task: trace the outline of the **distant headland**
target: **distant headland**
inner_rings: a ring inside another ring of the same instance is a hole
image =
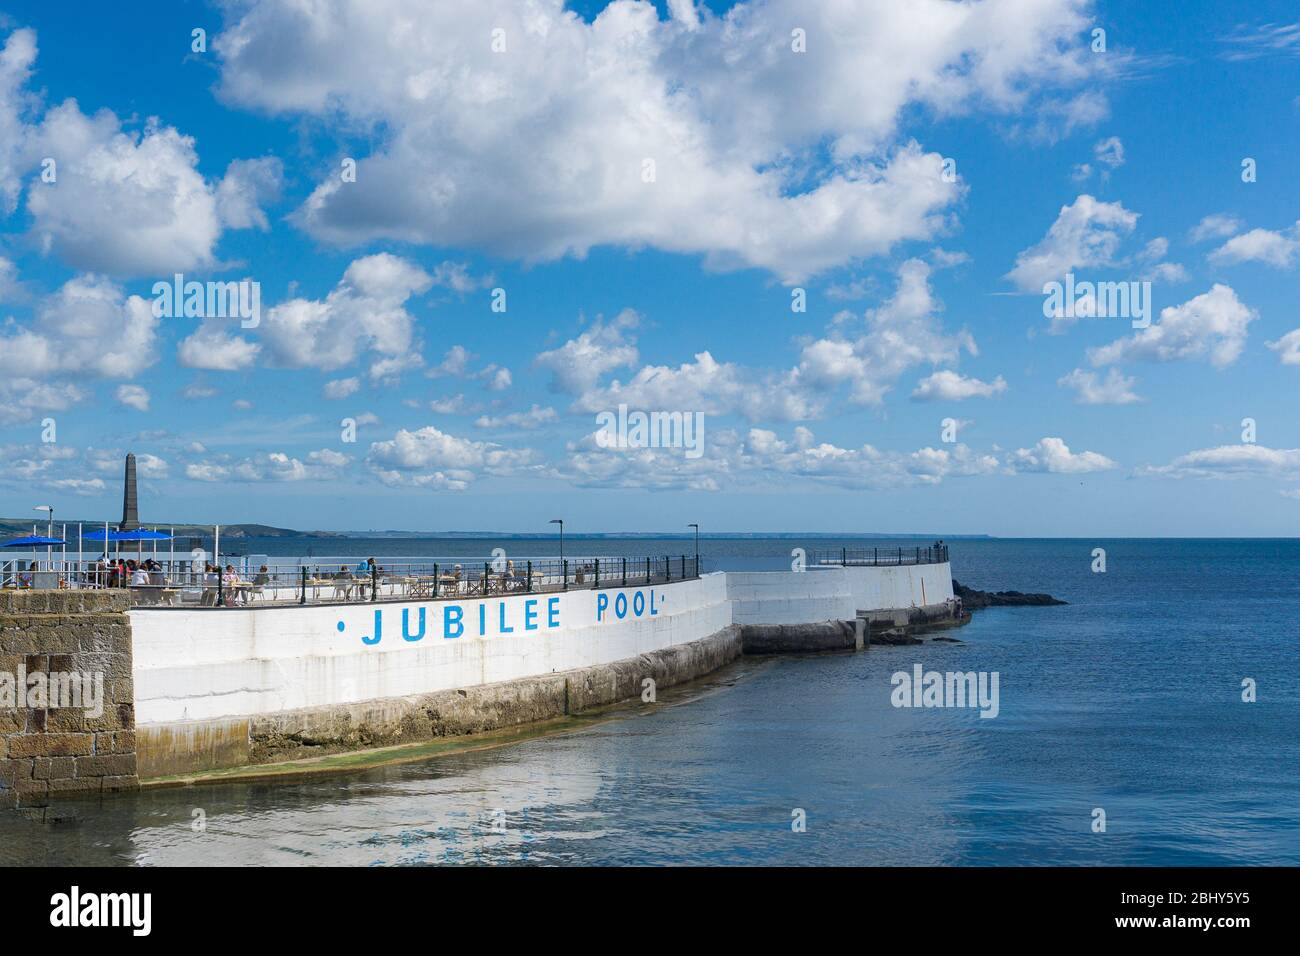
[[[253,523],[221,524],[222,538],[386,539],[547,539],[556,537],[555,532],[527,532],[492,530],[457,531],[353,530],[336,532],[320,530],[304,531]],[[952,534],[901,532],[788,532],[704,532],[700,537],[715,540],[777,539],[826,539],[951,540],[990,540],[995,536],[984,534]],[[642,531],[576,532],[566,531],[564,537],[575,540],[629,539],[691,539],[694,532],[648,532]],[[212,533],[213,524],[177,523],[143,520],[141,524],[150,528],[169,529],[179,538],[208,536]],[[34,525],[44,525],[40,519],[0,518],[0,536],[14,536],[30,533]],[[97,519],[73,518],[56,520],[56,526],[73,528],[79,523],[88,529],[103,526],[103,517]]]

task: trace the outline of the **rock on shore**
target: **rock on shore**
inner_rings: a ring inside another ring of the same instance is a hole
[[[957,580],[953,579],[953,594],[962,600],[964,608],[972,610],[986,608],[992,606],[1038,606],[1063,605],[1069,603],[1044,593],[1025,593],[1013,590],[1007,591],[989,592],[973,589],[960,584]]]

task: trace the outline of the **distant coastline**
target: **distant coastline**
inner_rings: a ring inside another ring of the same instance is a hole
[[[471,531],[413,531],[397,530],[303,531],[259,524],[221,524],[222,538],[393,539],[450,540],[501,539],[527,539],[546,540],[558,537],[555,532],[526,532],[493,530]],[[702,533],[700,537],[711,540],[814,539],[936,540],[992,540],[995,536],[984,534],[948,534],[905,532],[895,533],[873,532],[794,532],[720,532]],[[693,532],[651,532],[617,531],[613,532],[566,532],[564,538],[574,540],[646,539],[660,540],[693,539]],[[211,536],[213,525],[142,520],[144,527],[173,530],[178,538]],[[34,526],[43,527],[43,521],[0,517],[0,536],[29,534]],[[74,528],[78,523],[87,528],[103,527],[104,519],[59,519],[54,524]]]

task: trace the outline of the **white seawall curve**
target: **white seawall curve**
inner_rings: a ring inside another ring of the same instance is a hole
[[[941,605],[952,596],[949,564],[892,567],[821,567],[802,572],[718,572],[697,579],[650,586],[514,595],[476,599],[228,609],[181,608],[131,610],[137,725],[244,717],[477,686],[613,662],[705,638],[735,623],[783,624],[852,619],[861,611]]]

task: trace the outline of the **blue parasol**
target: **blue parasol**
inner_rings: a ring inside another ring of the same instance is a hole
[[[171,540],[171,535],[165,533],[143,529],[139,529],[128,531],[106,531],[98,529],[84,534],[85,540],[98,541],[140,541]]]
[[[39,546],[49,546],[62,545],[66,542],[60,539],[34,535],[16,539],[0,544],[0,548],[29,548]]]

